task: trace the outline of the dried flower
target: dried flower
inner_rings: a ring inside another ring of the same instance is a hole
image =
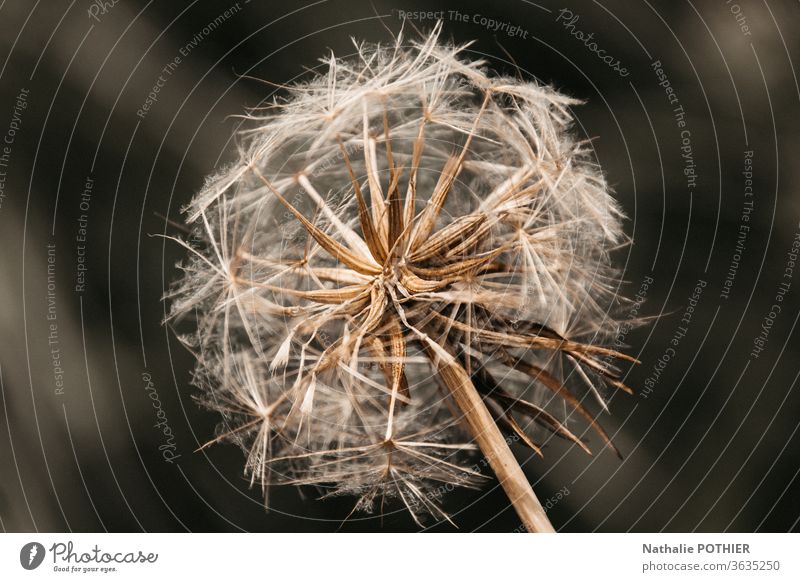
[[[529,530],[552,530],[508,444],[516,440],[541,455],[541,438],[553,433],[589,450],[568,425],[564,410],[581,417],[611,447],[610,440],[576,394],[594,394],[603,406],[600,383],[627,390],[608,360],[627,357],[601,345],[617,328],[608,311],[613,302],[616,281],[608,250],[624,242],[619,211],[585,141],[572,138],[569,106],[577,102],[545,86],[488,74],[482,62],[465,60],[463,48],[439,44],[439,26],[423,41],[404,46],[402,36],[389,47],[358,45],[356,60],[326,59],[327,72],[289,89],[288,98],[247,116],[255,127],[243,132],[240,160],[210,180],[185,211],[199,245],[180,242],[190,251],[182,279],[171,292],[173,317],[196,314],[196,332],[184,339],[197,356],[196,380],[203,403],[224,415],[218,440],[238,441],[247,453],[246,474],[265,489],[272,483],[320,486],[328,495],[355,494],[358,509],[371,511],[377,499],[399,498],[419,521],[426,514],[447,519],[438,498],[453,486],[478,486],[486,478],[471,451],[480,448]]]

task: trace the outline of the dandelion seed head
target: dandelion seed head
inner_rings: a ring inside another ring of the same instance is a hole
[[[356,58],[323,58],[324,71],[289,89],[287,97],[248,114],[237,161],[210,178],[184,211],[193,231],[181,277],[169,294],[174,318],[193,316],[196,326],[186,342],[197,356],[196,382],[202,403],[223,414],[218,436],[243,446],[250,483],[314,485],[326,495],[356,495],[357,509],[372,511],[378,499],[398,498],[418,521],[429,515],[445,520],[440,493],[455,486],[479,486],[485,478],[475,464],[475,446],[449,393],[456,369],[474,384],[502,433],[541,454],[542,439],[554,434],[587,448],[563,419],[563,409],[592,426],[607,445],[611,442],[583,405],[584,392],[600,395],[603,383],[627,389],[605,359],[622,355],[601,346],[617,331],[611,312],[617,281],[608,252],[625,241],[620,211],[586,141],[575,136],[570,108],[579,102],[539,83],[491,75],[483,62],[467,59],[465,48],[440,43],[438,28],[417,43],[399,38],[388,46],[358,44]]]

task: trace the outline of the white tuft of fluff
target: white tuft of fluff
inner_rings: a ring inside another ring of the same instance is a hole
[[[357,44],[357,58],[325,58],[326,71],[290,88],[286,97],[246,115],[249,126],[241,135],[240,159],[209,180],[184,211],[196,241],[170,294],[173,316],[198,315],[193,342],[198,358],[195,378],[203,402],[224,416],[218,440],[237,441],[247,452],[246,471],[253,482],[318,486],[325,495],[356,495],[359,509],[370,511],[383,496],[402,501],[419,521],[426,515],[447,518],[438,501],[453,486],[478,486],[485,478],[475,463],[472,441],[453,405],[441,367],[462,367],[480,392],[499,427],[512,438],[540,452],[542,441],[556,434],[586,448],[564,417],[565,410],[595,428],[605,443],[611,444],[582,403],[605,383],[625,389],[608,362],[622,355],[602,347],[618,329],[608,310],[615,303],[616,273],[610,265],[609,252],[625,242],[619,209],[587,143],[573,135],[570,107],[579,102],[544,85],[489,74],[483,62],[467,59],[463,48],[439,42],[439,26],[419,42],[397,41],[387,46]]]

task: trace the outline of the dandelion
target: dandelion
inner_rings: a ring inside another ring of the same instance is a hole
[[[570,108],[576,101],[542,85],[488,74],[484,62],[467,60],[462,47],[439,43],[439,25],[425,39],[405,44],[401,35],[389,46],[357,44],[355,59],[325,58],[326,72],[288,89],[288,97],[246,115],[251,127],[242,133],[239,160],[208,181],[186,210],[195,244],[179,241],[187,250],[182,277],[171,290],[172,318],[193,317],[197,328],[183,339],[197,357],[195,380],[202,402],[223,417],[216,440],[237,442],[246,452],[245,474],[267,494],[271,484],[314,485],[326,495],[354,495],[357,510],[372,511],[387,499],[400,500],[421,525],[426,516],[448,520],[440,498],[454,487],[481,487],[488,479],[484,466],[491,467],[529,531],[553,531],[509,444],[516,442],[541,455],[545,440],[554,434],[590,451],[574,427],[577,418],[609,448],[612,442],[583,403],[589,394],[605,408],[604,385],[628,391],[612,361],[632,359],[605,346],[618,327],[608,312],[615,302],[616,274],[609,261],[609,251],[625,243],[619,211],[586,142],[572,137]]]

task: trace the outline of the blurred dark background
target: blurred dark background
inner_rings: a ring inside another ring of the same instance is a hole
[[[351,38],[384,43],[401,28],[401,12],[442,10],[445,37],[460,43],[475,39],[467,53],[484,58],[499,72],[534,77],[587,102],[574,110],[578,131],[594,139],[595,151],[627,214],[634,244],[616,254],[632,298],[650,281],[640,314],[659,318],[623,338],[641,361],[626,377],[637,396],[615,395],[603,422],[626,457],[622,462],[606,451],[593,458],[558,442],[524,466],[556,527],[564,531],[785,531],[798,529],[800,452],[798,376],[800,273],[790,254],[800,223],[800,90],[798,80],[800,5],[795,1],[694,2],[501,0],[482,2],[320,0],[316,2],[174,1],[8,0],[0,4],[0,310],[0,524],[5,531],[338,531],[418,530],[403,511],[344,520],[353,506],[350,498],[317,502],[313,490],[277,489],[269,514],[241,475],[243,456],[233,445],[194,451],[213,436],[216,416],[195,406],[189,381],[193,360],[161,323],[165,307],[160,299],[183,252],[154,234],[179,234],[180,209],[214,169],[232,158],[237,115],[302,76],[332,49],[340,57],[354,52]],[[519,525],[500,488],[455,493],[445,503],[462,531],[513,531]],[[149,110],[138,115],[163,69],[181,55]],[[435,21],[410,13],[405,33],[429,29]],[[166,421],[174,436],[173,462],[165,461],[163,426]],[[659,61],[678,102],[671,103],[653,62]],[[619,61],[627,76],[602,61],[594,48]],[[746,156],[752,164],[752,197],[746,195]],[[160,421],[150,395],[156,391],[162,411]],[[685,111],[685,127],[679,127],[674,108]],[[432,530],[452,531],[451,525],[430,523]],[[508,24],[494,30],[483,18]]]

